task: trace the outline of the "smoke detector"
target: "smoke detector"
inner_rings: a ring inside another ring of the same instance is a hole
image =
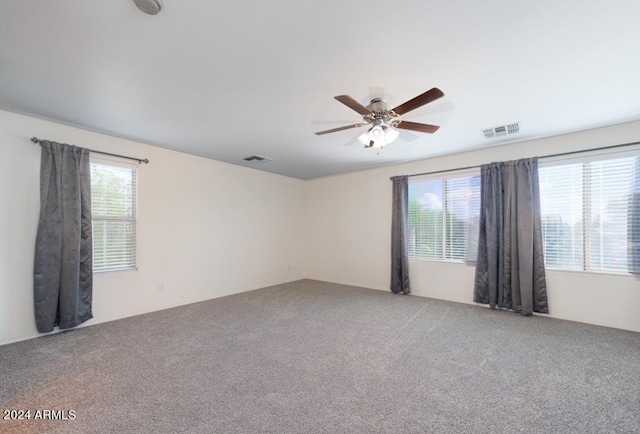
[[[508,135],[517,133],[520,131],[519,122],[514,122],[516,123],[512,123],[482,130],[483,135],[487,139],[491,139],[496,137],[500,137]]]
[[[139,9],[145,13],[152,15],[156,15],[162,8],[162,0],[134,0],[134,2]]]

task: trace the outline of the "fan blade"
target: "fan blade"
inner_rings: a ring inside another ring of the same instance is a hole
[[[354,128],[360,127],[366,124],[362,123],[358,123],[356,124],[350,125],[336,128],[322,131],[314,133],[317,135],[321,135],[335,132],[349,129]]]
[[[433,88],[428,91],[400,105],[393,109],[396,114],[401,115],[420,107],[433,101],[444,96],[444,94],[439,88]]]
[[[362,115],[372,114],[372,112],[367,108],[359,103],[351,97],[347,95],[339,95],[334,98],[357,112]]]
[[[401,121],[397,126],[397,128],[402,129],[416,131],[426,133],[432,133],[436,132],[439,128],[439,126],[427,124],[412,122],[405,121]]]

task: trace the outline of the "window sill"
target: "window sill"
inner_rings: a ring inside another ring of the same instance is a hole
[[[604,271],[582,270],[576,270],[564,269],[552,268],[546,267],[545,271],[549,272],[572,273],[580,274],[593,275],[612,276],[616,277],[629,278],[635,278],[636,280],[640,280],[640,275],[635,275],[627,273],[620,272]]]
[[[107,270],[94,270],[93,273],[95,275],[105,274],[121,272],[133,272],[138,271],[138,267],[134,267],[132,268],[115,269]]]
[[[435,259],[421,258],[409,257],[409,261],[420,262],[440,263],[453,264],[457,264],[475,267],[476,263],[475,261],[452,260],[441,260]]]

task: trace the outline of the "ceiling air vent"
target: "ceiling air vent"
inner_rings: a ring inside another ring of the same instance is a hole
[[[265,162],[272,161],[272,159],[267,157],[256,155],[255,155],[248,157],[244,158],[245,161],[252,162]]]
[[[512,124],[503,125],[492,128],[482,130],[483,135],[487,139],[495,138],[517,133],[520,131],[519,122],[511,123]]]

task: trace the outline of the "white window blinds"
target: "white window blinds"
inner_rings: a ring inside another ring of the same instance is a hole
[[[92,159],[91,166],[91,190],[93,234],[93,272],[100,272],[133,269],[137,267],[137,248],[136,244],[137,234],[137,170],[135,166],[110,163]]]
[[[409,183],[408,236],[408,249],[410,258],[437,260],[462,261],[475,260],[478,236],[480,203],[480,176],[476,174],[442,179],[411,179]]]
[[[611,156],[600,156],[586,160],[541,164],[539,170],[545,263],[548,268],[623,273],[628,273],[627,248],[628,223],[630,219],[639,217],[630,215],[629,208],[634,178],[634,170],[637,157],[612,158]]]
[[[541,163],[539,167],[539,175],[543,240],[545,267],[572,270],[583,270],[583,170],[582,164],[568,164],[546,167]]]

